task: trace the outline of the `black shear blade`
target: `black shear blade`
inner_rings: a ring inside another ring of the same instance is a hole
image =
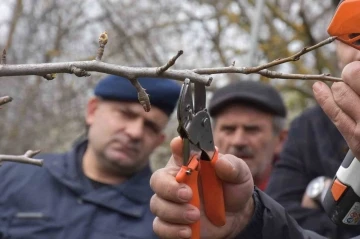
[[[192,95],[192,90],[191,86],[190,81],[187,77],[182,86],[181,92],[180,95],[178,108],[177,115],[179,123],[179,125],[185,126],[186,123],[191,120],[192,115],[194,111]]]
[[[200,83],[194,83],[195,101],[194,107],[195,109],[195,113],[196,113],[205,109],[206,105],[206,92],[205,85]]]

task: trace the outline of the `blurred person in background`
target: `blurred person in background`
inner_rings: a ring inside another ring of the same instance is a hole
[[[360,234],[360,230],[350,230],[337,227],[329,218],[322,207],[321,203],[324,196],[348,150],[347,144],[340,132],[326,115],[319,105],[303,111],[303,113],[293,120],[289,129],[288,139],[280,156],[278,163],[276,164],[266,192],[274,199],[282,205],[297,221],[303,228],[311,230],[332,239],[345,239]],[[360,52],[336,39],[336,50],[339,69],[343,69],[348,63],[355,61],[360,61]],[[336,6],[340,1],[333,1]]]
[[[149,94],[152,107],[150,112],[145,112],[138,100],[137,92],[131,83],[125,78],[109,75],[98,83],[94,90],[95,96],[88,101],[85,118],[88,129],[87,138],[77,143],[72,149],[62,154],[46,154],[37,156],[45,160],[43,167],[14,163],[4,163],[0,168],[0,238],[85,238],[89,239],[136,238],[142,239],[159,238],[153,233],[152,225],[154,217],[149,208],[149,202],[153,192],[148,184],[152,173],[149,164],[149,155],[165,140],[164,130],[175,107],[180,93],[180,85],[171,80],[163,79],[140,78],[139,81]]]
[[[232,154],[244,160],[249,167],[254,178],[255,185],[262,190],[266,189],[274,163],[277,159],[280,152],[287,137],[286,120],[287,110],[282,98],[277,90],[270,85],[265,83],[245,80],[230,84],[215,91],[209,103],[209,113],[213,121],[213,133],[215,145],[218,147],[220,153],[227,154]]]

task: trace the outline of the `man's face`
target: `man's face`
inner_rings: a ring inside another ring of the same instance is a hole
[[[355,61],[360,61],[360,51],[338,40],[336,40],[336,51],[338,59],[338,64],[340,69],[342,70],[347,64],[352,62]]]
[[[254,178],[261,176],[262,174],[272,162],[275,154],[278,154],[281,150],[283,142],[282,136],[273,133],[273,116],[271,115],[248,106],[236,104],[238,105],[231,105],[226,108],[217,116],[213,134],[215,143],[218,148],[220,153],[227,154],[232,154],[244,160],[249,167]]]
[[[162,111],[156,107],[152,107],[150,112],[145,112],[140,103],[134,102],[128,102],[106,101],[95,98],[89,101],[86,121],[89,126],[89,146],[96,156],[96,159],[103,168],[111,172],[119,174],[123,176],[129,176],[144,167],[148,162],[149,157],[153,150],[163,142],[164,138],[163,130],[168,122],[168,116]]]

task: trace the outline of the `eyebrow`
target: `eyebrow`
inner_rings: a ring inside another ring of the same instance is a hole
[[[155,130],[156,132],[160,132],[161,130],[161,126],[160,126],[153,121],[149,119],[145,118],[144,119],[145,124],[149,126]],[[140,116],[142,115],[132,109],[130,108],[132,107],[121,107],[120,109],[124,110],[127,113],[138,116]]]
[[[150,120],[146,119],[145,120],[145,124],[146,124],[151,127],[157,132],[160,132],[161,130],[161,126],[158,125],[154,122]]]

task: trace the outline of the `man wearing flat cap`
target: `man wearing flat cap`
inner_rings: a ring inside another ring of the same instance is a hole
[[[149,185],[151,172],[149,165],[149,156],[164,140],[164,129],[176,105],[181,89],[180,85],[171,80],[159,79],[140,78],[139,82],[150,96],[150,100],[152,107],[150,112],[145,112],[143,108],[138,101],[136,90],[127,79],[110,75],[100,81],[94,90],[95,96],[88,101],[85,120],[88,126],[88,133],[86,139],[78,143],[68,152],[61,154],[46,154],[37,156],[45,160],[43,167],[12,163],[4,163],[0,169],[0,238],[55,239],[59,238],[114,239],[146,239],[159,238],[153,233],[152,225],[154,217],[149,208],[150,199],[153,193]]]
[[[248,165],[253,176],[255,185],[260,189],[265,190],[272,170],[273,165],[282,149],[283,144],[287,137],[286,122],[287,111],[283,101],[276,89],[269,85],[261,82],[253,81],[240,81],[221,88],[215,92],[209,103],[209,113],[213,119],[214,135],[215,144],[218,148],[220,153],[234,155],[244,160]]]

